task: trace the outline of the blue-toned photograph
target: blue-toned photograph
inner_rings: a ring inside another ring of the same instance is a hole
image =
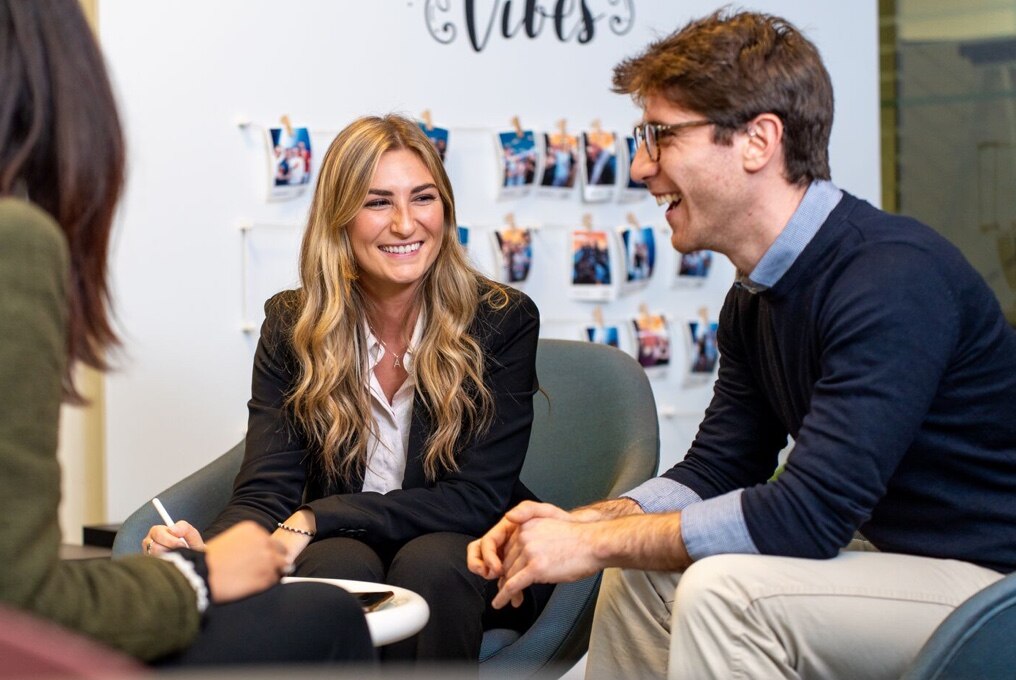
[[[718,348],[716,338],[717,322],[689,321],[688,326],[691,342],[691,358],[689,370],[693,373],[711,373],[715,370],[718,358]]]
[[[682,277],[701,278],[706,278],[710,270],[713,258],[712,252],[707,250],[701,250],[687,253],[681,255],[678,275]]]
[[[655,264],[655,236],[652,226],[625,229],[621,235],[624,246],[627,278],[628,282],[646,281],[651,277]]]
[[[636,151],[634,137],[626,136],[625,141],[627,147],[629,164],[634,159]],[[627,188],[632,189],[645,189],[646,185],[644,183],[633,180],[629,173],[628,177]]]
[[[270,128],[272,147],[275,186],[292,186],[310,183],[311,173],[311,145],[309,133],[307,127],[292,128],[291,132],[281,128]]]
[[[526,130],[520,136],[516,131],[503,132],[498,135],[503,155],[503,187],[515,187],[532,185],[535,178],[537,156],[535,136],[531,130]]]
[[[615,326],[588,326],[586,329],[586,339],[591,342],[619,348],[619,329]]]
[[[437,127],[428,127],[422,122],[418,122],[419,126],[430,140],[437,151],[442,161],[444,161],[446,156],[448,146],[449,134],[448,129]]]
[[[457,228],[458,242],[464,247],[468,246],[469,238],[469,227],[459,225]]]

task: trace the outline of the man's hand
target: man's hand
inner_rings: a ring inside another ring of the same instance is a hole
[[[209,541],[205,546],[209,588],[211,601],[218,603],[231,602],[260,592],[279,582],[280,577],[289,570],[290,563],[287,558],[285,548],[271,537],[265,529],[248,520],[237,524]]]
[[[538,517],[552,517],[566,520],[570,516],[566,511],[547,503],[537,503],[530,501],[524,501],[511,510],[492,528],[482,538],[472,541],[467,548],[467,567],[474,573],[488,580],[502,577],[504,573],[502,561],[504,547],[512,537],[519,526],[529,520]]]

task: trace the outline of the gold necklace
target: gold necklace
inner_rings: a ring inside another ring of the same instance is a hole
[[[384,349],[386,353],[390,353],[394,358],[394,366],[397,368],[402,366],[402,356],[404,356],[406,349],[400,354],[390,349],[377,331],[368,322],[368,327],[370,328],[371,332]]]

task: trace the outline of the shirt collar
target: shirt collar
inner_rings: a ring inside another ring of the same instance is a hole
[[[829,180],[819,180],[811,183],[801,202],[782,231],[760,260],[750,275],[746,276],[738,270],[734,284],[752,293],[758,293],[774,286],[789,269],[804,250],[841,199],[843,193]]]
[[[426,324],[426,311],[423,307],[419,313],[410,342],[405,352],[402,356],[402,362],[408,373],[412,373],[413,357],[420,344]],[[386,350],[373,333],[368,323],[364,320],[364,329],[367,341],[368,361],[370,372],[374,368],[384,355]]]

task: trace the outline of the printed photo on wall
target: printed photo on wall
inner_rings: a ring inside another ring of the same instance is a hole
[[[711,383],[718,363],[719,356],[716,335],[718,325],[716,321],[710,320],[708,314],[704,313],[697,319],[690,320],[686,323],[688,344],[688,370],[685,380],[686,386],[698,385]]]
[[[619,163],[619,172],[620,178],[618,185],[617,202],[630,202],[642,200],[650,195],[645,184],[632,179],[630,175],[631,163],[635,153],[635,139],[630,136],[625,136],[620,146],[623,153]]]
[[[530,130],[518,132],[512,131],[497,133],[496,139],[501,170],[500,187],[500,197],[505,198],[527,195],[534,184],[537,173],[538,158],[535,134]]]
[[[650,375],[663,373],[670,363],[671,353],[671,340],[665,317],[661,314],[640,314],[639,318],[633,319],[634,332],[637,345],[637,359]]]
[[[559,132],[543,134],[543,158],[541,178],[539,185],[539,192],[541,196],[566,198],[572,195],[577,180],[579,163],[578,156],[579,145],[577,136]]]
[[[586,202],[604,202],[614,199],[618,163],[616,135],[612,132],[596,130],[582,133],[580,150],[581,174],[583,180],[582,197]]]
[[[432,126],[428,126],[424,121],[418,121],[419,126],[430,140],[437,151],[442,161],[444,161],[446,156],[449,138],[449,129]]]
[[[712,252],[707,250],[701,250],[687,253],[678,253],[678,264],[675,282],[677,286],[688,287],[701,286],[708,278],[714,257]]]
[[[500,267],[501,281],[520,287],[528,279],[532,263],[532,231],[528,228],[507,227],[493,231],[494,246],[496,250],[496,257]]]
[[[579,300],[610,300],[616,298],[616,281],[612,274],[610,236],[606,231],[586,229],[577,229],[571,233],[571,260],[570,297]]]
[[[292,128],[266,128],[269,167],[268,200],[277,201],[293,199],[303,194],[310,185],[312,171],[311,154],[311,144],[308,129],[304,127]]]
[[[457,234],[459,243],[465,248],[468,249],[469,241],[470,229],[468,226],[458,225],[457,228]]]
[[[611,346],[616,348],[620,348],[620,334],[617,326],[585,326],[583,338],[590,342]]]
[[[635,290],[645,287],[653,273],[656,259],[655,237],[653,227],[649,226],[636,227],[629,225],[619,229],[621,240],[623,245],[626,274],[626,280],[623,287],[626,292]]]

